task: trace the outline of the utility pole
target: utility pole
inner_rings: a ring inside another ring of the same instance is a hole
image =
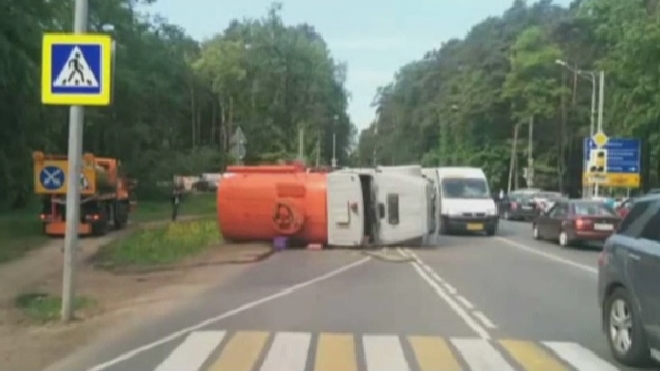
[[[337,167],[336,150],[336,135],[337,134],[333,133],[333,139],[332,158],[332,162],[331,164],[333,168],[335,168]]]
[[[375,168],[378,164],[377,161],[377,157],[378,137],[378,121],[379,119],[378,116],[375,122],[374,135],[375,141],[374,139],[373,156],[373,165]]]
[[[321,144],[320,137],[321,137],[320,132],[320,130],[317,130],[316,152],[316,162],[315,160],[316,165],[314,165],[318,168],[320,165]]]
[[[338,118],[338,115],[334,115],[332,125],[333,131],[333,135],[332,140],[333,138],[332,147],[332,157],[331,164],[332,168],[336,168],[337,167],[336,148],[336,130]]]
[[[605,78],[605,74],[602,69],[599,73],[599,94],[598,111],[598,115],[597,132],[603,132],[603,122],[604,100],[604,92]],[[594,196],[599,197],[600,186],[597,182],[594,187]]]
[[[517,148],[518,132],[520,127],[520,123],[515,125],[514,132],[514,136],[512,144],[511,152],[510,157],[510,164],[508,182],[507,191],[507,195],[511,192],[513,173],[514,175],[514,169],[516,162],[516,154]]]
[[[301,126],[299,129],[299,142],[298,147],[299,145],[298,152],[298,158],[299,160],[304,162],[304,128],[301,124]]]
[[[533,162],[534,162],[533,157],[533,136],[534,118],[532,115],[529,120],[528,137],[528,147],[527,170],[527,188],[533,188],[534,171]]]
[[[68,148],[68,160],[69,166],[67,183],[66,216],[66,224],[64,246],[64,256],[61,319],[65,322],[71,321],[74,315],[75,283],[78,246],[78,222],[80,218],[80,176],[82,168],[82,149],[84,118],[84,106],[75,105],[70,107]],[[74,34],[81,34],[86,33],[88,20],[88,0],[75,0],[74,27]]]

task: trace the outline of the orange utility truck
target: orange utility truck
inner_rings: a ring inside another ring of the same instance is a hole
[[[130,191],[132,187],[129,180],[122,175],[120,161],[113,158],[104,158],[96,157],[92,154],[84,154],[80,179],[81,208],[78,229],[80,235],[105,235],[111,228],[120,229],[126,226],[132,206],[130,199]],[[47,235],[65,235],[66,225],[66,199],[68,168],[69,164],[66,155],[49,155],[42,152],[33,152],[34,168],[34,181],[35,193],[42,196],[42,211],[40,217],[44,224],[44,230]]]

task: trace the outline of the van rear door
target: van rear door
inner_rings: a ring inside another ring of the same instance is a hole
[[[427,188],[428,184],[425,178],[402,174],[380,172],[375,175],[375,181],[378,189],[377,194],[380,226],[378,242],[383,245],[390,245],[421,241],[427,233],[428,227],[427,212],[430,200],[427,194]]]
[[[365,212],[363,198],[362,189],[360,179],[358,174],[345,172],[336,172],[327,174],[327,204],[328,226],[328,244],[332,246],[358,246],[362,244],[365,229],[363,213]]]

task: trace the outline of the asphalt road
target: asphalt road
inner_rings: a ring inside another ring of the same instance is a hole
[[[418,370],[541,371],[588,370],[593,371],[630,370],[616,365],[610,356],[600,328],[596,291],[597,248],[569,250],[550,243],[533,241],[530,223],[503,222],[498,236],[443,236],[437,246],[420,249],[399,249],[390,251],[391,256],[407,258],[407,262],[386,262],[349,251],[290,251],[277,254],[263,263],[250,267],[239,277],[212,290],[177,312],[138,327],[121,338],[100,341],[75,354],[60,365],[59,370],[74,371],[170,371],[270,370],[274,371],[323,370],[331,371],[368,370],[391,371]]]

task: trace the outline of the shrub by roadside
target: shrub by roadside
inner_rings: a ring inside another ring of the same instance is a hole
[[[150,228],[136,230],[126,237],[115,240],[101,248],[95,259],[97,266],[109,268],[132,266],[144,266],[170,264],[199,254],[222,241],[219,233],[216,220],[211,218],[203,219],[176,222]]]

